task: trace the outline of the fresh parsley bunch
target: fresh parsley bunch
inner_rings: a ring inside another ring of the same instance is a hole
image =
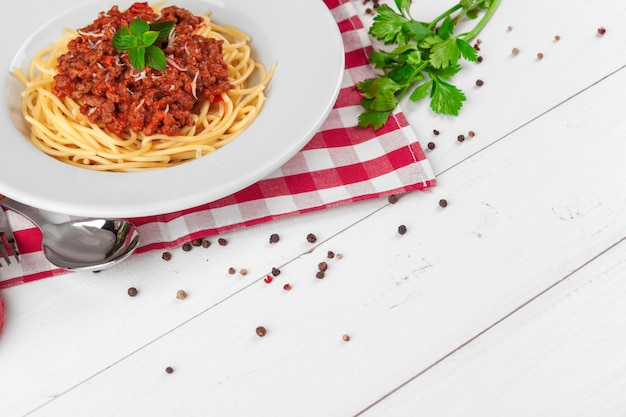
[[[174,21],[153,22],[149,24],[141,19],[135,19],[127,26],[121,27],[114,35],[112,42],[114,47],[120,51],[127,51],[130,62],[133,67],[140,71],[144,70],[146,65],[160,71],[165,71],[166,67],[166,58],[164,52],[157,46],[166,40],[174,26]]]
[[[458,61],[462,58],[472,62],[478,61],[477,50],[468,42],[482,30],[494,13],[501,0],[462,0],[430,22],[424,22],[413,19],[410,13],[411,0],[394,0],[399,13],[385,5],[379,6],[369,33],[386,45],[395,45],[390,51],[376,50],[370,54],[369,60],[377,69],[382,70],[383,74],[374,78],[364,80],[356,84],[363,98],[361,104],[365,110],[358,118],[359,127],[381,128],[404,96],[410,92],[409,99],[415,102],[430,96],[430,107],[436,114],[457,115],[467,97],[463,92],[448,81],[462,69]],[[471,31],[457,34],[454,30],[462,19],[476,20],[483,10],[483,16]]]

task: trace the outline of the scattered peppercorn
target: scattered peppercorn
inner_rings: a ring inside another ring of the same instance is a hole
[[[181,299],[181,300],[186,298],[187,297],[187,293],[183,290],[178,290],[176,296],[177,299]]]
[[[507,28],[507,32],[508,30],[509,32],[513,30],[513,27],[512,26],[508,26]]]
[[[192,245],[189,243],[184,243],[182,247],[183,251],[191,251],[192,249]]]
[[[130,297],[134,297],[136,296],[138,292],[136,288],[134,287],[130,287],[127,292]]]
[[[390,204],[395,204],[398,200],[399,199],[397,195],[393,194],[388,196],[388,199],[387,199]]]
[[[191,244],[196,247],[197,247],[201,246],[202,242],[202,239],[196,239],[192,240]]]
[[[555,35],[554,39],[555,41],[559,41],[561,39],[559,35]]]
[[[274,233],[274,234],[271,235],[269,239],[269,243],[275,243],[279,241],[279,235]]]
[[[221,246],[225,246],[229,243],[228,242],[225,238],[219,238],[218,240],[218,244]]]
[[[325,262],[320,262],[318,265],[318,270],[321,271],[326,271],[328,267],[328,264]]]
[[[236,273],[236,269],[234,267],[231,267],[228,269],[228,273],[232,275]]]
[[[475,136],[475,132],[473,131],[469,131],[468,134],[469,137],[473,137]]]
[[[484,85],[484,81],[480,79],[478,79],[478,81],[477,79],[475,83],[476,85],[476,86],[480,87]]]
[[[543,59],[544,56],[543,53],[537,53],[537,59],[539,60]]]
[[[427,145],[428,149],[432,150],[435,149],[436,146],[434,142],[429,142]]]
[[[291,285],[288,283],[286,283],[283,287],[284,290],[286,291],[290,291],[291,289]]]
[[[327,254],[327,258],[331,259],[335,257],[335,253],[332,251],[328,251]]]
[[[273,267],[271,272],[273,276],[277,276],[280,275],[281,272],[279,268],[275,267]]]
[[[211,242],[205,239],[206,240],[203,240],[201,245],[203,248],[207,248],[210,247],[211,243]]]
[[[165,372],[169,374],[172,374],[174,372],[173,368],[168,366],[167,368],[166,366]]]
[[[325,277],[325,273],[322,271],[318,271],[315,276],[318,279],[323,279]]]
[[[315,243],[317,239],[315,235],[316,234],[310,233],[307,236],[307,241],[310,243]]]
[[[407,229],[405,225],[402,225],[398,226],[398,232],[400,235],[404,235],[407,231]]]
[[[246,276],[248,273],[247,269],[243,268],[244,269],[240,269],[239,274],[243,276]]]
[[[337,253],[336,255],[336,259],[341,260],[343,257],[344,256],[340,253]]]
[[[604,35],[606,33],[606,29],[603,27],[599,27],[597,30],[598,34],[600,35]]]
[[[519,53],[520,52],[518,48],[513,48],[512,51],[512,55],[517,56]]]
[[[271,283],[273,281],[273,277],[271,275],[267,275],[264,279],[264,282],[267,284]]]
[[[446,207],[447,207],[448,203],[446,199],[440,199],[439,202],[439,206],[443,208]]]
[[[434,128],[433,133],[436,137],[437,136],[441,133],[437,130],[435,129]]]
[[[478,56],[477,58],[477,62],[480,63],[482,62],[484,58],[482,56]]]
[[[459,142],[463,142],[465,140],[465,136],[461,134],[461,135],[458,136],[457,139]]]
[[[267,333],[267,332],[266,328],[262,326],[258,326],[256,329],[256,334],[260,337],[264,337]]]
[[[348,334],[345,334],[342,336],[342,340],[346,342],[350,341],[350,336]]]
[[[172,255],[171,254],[170,252],[164,252],[161,257],[163,260],[167,261],[171,260]]]

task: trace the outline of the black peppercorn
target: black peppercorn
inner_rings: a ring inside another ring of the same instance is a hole
[[[400,235],[404,235],[406,233],[407,229],[405,225],[400,225],[398,228],[398,232]]]
[[[309,233],[307,236],[307,241],[310,243],[315,243],[317,239],[315,235],[313,233]]]

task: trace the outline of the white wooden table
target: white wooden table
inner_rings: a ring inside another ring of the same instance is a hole
[[[422,144],[437,143],[427,154],[439,181],[432,191],[407,195],[395,204],[374,200],[282,220],[227,234],[228,245],[173,251],[172,261],[162,261],[160,252],[135,256],[120,266],[98,274],[69,274],[3,290],[8,317],[0,342],[0,416],[380,416],[622,416],[626,414],[626,2],[611,0],[504,1],[481,36],[482,64],[468,66],[454,80],[469,96],[459,118],[435,116],[423,105],[402,105]],[[31,2],[32,15],[13,37],[21,40],[58,9],[73,3],[69,0]],[[426,14],[442,10],[441,2],[419,1]],[[282,272],[270,285],[262,280],[274,266]],[[314,278],[320,261],[329,263],[324,280]],[[227,274],[230,267],[249,270],[246,276]],[[459,143],[457,136],[473,130],[476,136]],[[272,232],[281,235],[278,244],[267,243]],[[317,234],[315,246],[306,241],[307,233]],[[342,255],[342,259],[326,259],[329,250]],[[256,326],[265,326],[267,335],[258,338]],[[127,296],[129,286],[139,289],[136,298]],[[189,294],[183,301],[175,297],[181,288]],[[408,228],[403,236],[396,231],[401,223]],[[600,26],[607,28],[604,37],[596,33]],[[439,199],[447,199],[448,207],[439,207]],[[361,13],[366,6],[354,1]]]

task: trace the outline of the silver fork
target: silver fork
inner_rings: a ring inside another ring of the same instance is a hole
[[[7,216],[3,209],[0,206],[0,259],[4,258],[7,265],[11,265],[11,261],[9,257],[9,251],[13,254],[18,263],[20,263],[19,251]],[[2,268],[2,262],[0,262],[0,268]]]

